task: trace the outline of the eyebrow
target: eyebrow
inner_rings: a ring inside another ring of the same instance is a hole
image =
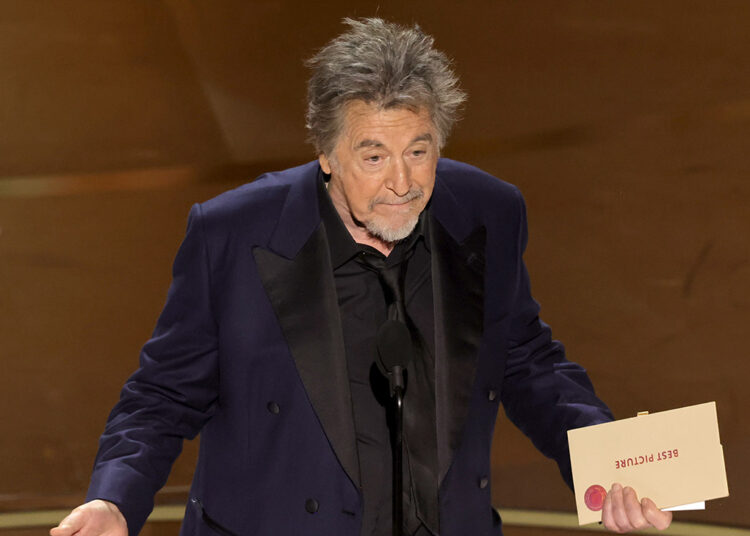
[[[383,143],[377,140],[371,139],[364,139],[357,144],[354,148],[355,151],[363,148],[376,147],[382,147]],[[423,141],[432,142],[433,138],[430,133],[426,133],[418,136],[413,139],[408,145]]]
[[[383,145],[382,143],[376,140],[369,139],[365,139],[358,143],[354,148],[354,150],[358,150],[363,148],[374,147],[382,147]]]
[[[413,139],[410,144],[411,144],[423,141],[432,142],[433,138],[431,134],[429,133],[425,133]]]

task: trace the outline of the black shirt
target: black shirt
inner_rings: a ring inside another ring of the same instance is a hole
[[[424,369],[434,387],[434,345],[433,308],[427,214],[423,211],[416,229],[406,238],[398,242],[387,258],[375,248],[355,242],[337,212],[326,190],[323,175],[319,180],[319,204],[321,217],[328,240],[341,319],[352,401],[364,507],[361,536],[390,536],[392,532],[392,460],[389,429],[386,410],[389,398],[389,381],[377,370],[376,332],[388,316],[384,292],[377,273],[365,267],[356,259],[358,255],[374,255],[385,259],[386,266],[407,262],[404,284],[404,296],[406,312],[423,343],[420,362],[414,365]],[[404,511],[405,518],[415,513]],[[405,404],[410,393],[407,388]]]

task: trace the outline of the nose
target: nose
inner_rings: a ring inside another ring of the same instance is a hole
[[[386,183],[386,187],[400,197],[405,196],[410,191],[412,183],[411,176],[411,172],[410,168],[403,158],[399,158],[394,161],[393,167]]]

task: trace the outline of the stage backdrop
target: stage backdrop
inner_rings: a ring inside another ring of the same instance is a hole
[[[270,170],[305,162],[315,156],[304,140],[305,59],[342,29],[340,18],[376,15],[407,23],[418,22],[453,59],[470,99],[444,155],[469,161],[522,188],[528,204],[531,241],[526,259],[543,316],[573,358],[587,367],[599,392],[619,418],[716,399],[732,497],[710,504],[706,513],[680,514],[679,518],[750,526],[746,506],[750,501],[750,394],[745,384],[750,374],[745,332],[750,321],[749,204],[750,57],[749,2],[617,1],[348,2],[91,0],[38,2],[0,1],[0,343],[3,428],[0,443],[0,512],[74,506],[83,498],[99,432],[124,380],[136,365],[139,346],[147,339],[166,296],[172,258],[182,237],[189,206]],[[497,506],[573,511],[573,499],[549,462],[500,416],[493,451],[492,495]],[[159,502],[184,502],[197,446],[189,443]]]

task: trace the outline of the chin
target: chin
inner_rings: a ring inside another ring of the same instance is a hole
[[[395,227],[387,222],[378,221],[378,219],[373,219],[365,223],[366,228],[370,234],[386,242],[391,243],[401,240],[409,236],[416,226],[418,221],[418,215],[410,218],[402,225]]]

